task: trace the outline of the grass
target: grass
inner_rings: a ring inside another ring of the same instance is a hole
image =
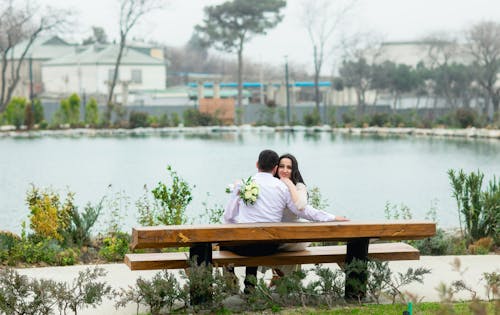
[[[253,313],[244,313],[247,314],[272,314],[295,315],[311,314],[328,315],[402,315],[403,311],[407,310],[407,305],[397,304],[372,305],[348,306],[338,307],[329,310],[309,308],[304,308],[282,309],[279,313],[274,313],[270,310],[265,312]],[[448,309],[448,304],[434,303],[429,302],[425,303],[413,304],[413,315],[456,314],[474,314],[470,308],[471,302],[462,302],[450,304]],[[487,312],[486,314],[497,314],[500,309],[499,301],[496,306],[494,302],[480,302],[486,306]],[[497,308],[497,312],[495,312],[495,307]]]

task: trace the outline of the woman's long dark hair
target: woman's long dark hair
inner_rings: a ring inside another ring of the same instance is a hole
[[[305,183],[302,177],[298,167],[298,163],[296,158],[291,154],[287,153],[280,156],[278,164],[278,169],[280,163],[283,158],[287,158],[291,160],[292,164],[291,180],[295,185],[298,183],[303,183],[305,186]],[[278,172],[276,172],[275,177],[279,178]]]

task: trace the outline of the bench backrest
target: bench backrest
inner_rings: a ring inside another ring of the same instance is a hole
[[[235,244],[249,242],[267,242],[271,241],[288,242],[315,241],[345,241],[356,238],[369,238],[385,240],[405,240],[420,239],[436,235],[436,223],[428,221],[404,220],[378,222],[370,221],[330,222],[298,223],[271,223],[237,224],[195,225],[161,226],[132,228],[132,249],[149,248],[182,247],[198,243],[214,243]]]

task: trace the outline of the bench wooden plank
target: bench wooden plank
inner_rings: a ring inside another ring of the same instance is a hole
[[[275,240],[281,242],[322,241],[343,241],[358,238],[372,238],[384,240],[402,240],[419,239],[436,235],[436,223],[428,221],[406,220],[395,221],[369,222],[358,221],[342,222],[289,223],[267,223],[237,224],[161,226],[132,228],[132,249],[188,246],[198,243],[210,243],[233,244],[248,242],[271,241]]]
[[[341,263],[345,262],[346,254],[346,246],[342,245],[340,246],[328,246],[308,247],[305,251],[289,252],[282,252],[268,256],[250,257],[238,255],[228,251],[213,251],[213,264],[220,266],[232,264],[236,266],[267,266],[289,264],[337,263]],[[177,269],[188,267],[188,258],[189,254],[186,252],[174,252],[172,253],[155,253],[127,254],[125,258],[125,262],[131,270]],[[415,248],[405,243],[379,243],[375,244],[370,244],[368,258],[384,261],[391,260],[418,260],[420,256],[419,251]]]

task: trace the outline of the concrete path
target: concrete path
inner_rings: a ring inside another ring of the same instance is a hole
[[[482,256],[422,256],[419,261],[405,261],[389,262],[390,268],[394,273],[405,272],[409,268],[427,267],[431,269],[431,274],[425,275],[423,284],[415,283],[407,286],[402,289],[408,291],[425,301],[440,301],[437,288],[441,282],[448,285],[457,280],[462,280],[468,285],[476,289],[480,299],[486,299],[485,283],[483,277],[484,272],[495,272],[500,273],[500,255],[484,255]],[[98,266],[106,269],[107,275],[103,280],[116,289],[123,288],[134,285],[137,278],[141,277],[149,279],[158,271],[131,271],[123,264],[106,264]],[[93,266],[83,265],[76,266],[18,269],[19,273],[35,278],[44,278],[59,281],[66,281],[70,282],[77,276],[78,272]],[[129,305],[125,308],[115,309],[113,301],[106,301],[95,309],[85,309],[78,313],[83,315],[92,314],[127,315],[136,314],[136,305]],[[462,273],[455,271],[452,265],[456,258],[460,260]],[[456,299],[470,300],[472,295],[465,293],[456,294]],[[179,281],[183,281],[178,270],[171,271],[178,277]],[[242,278],[242,268],[236,268],[236,273]],[[324,264],[332,268],[338,268],[337,264]],[[303,269],[312,269],[313,265],[303,265]],[[271,276],[269,271],[264,276],[267,280]]]

